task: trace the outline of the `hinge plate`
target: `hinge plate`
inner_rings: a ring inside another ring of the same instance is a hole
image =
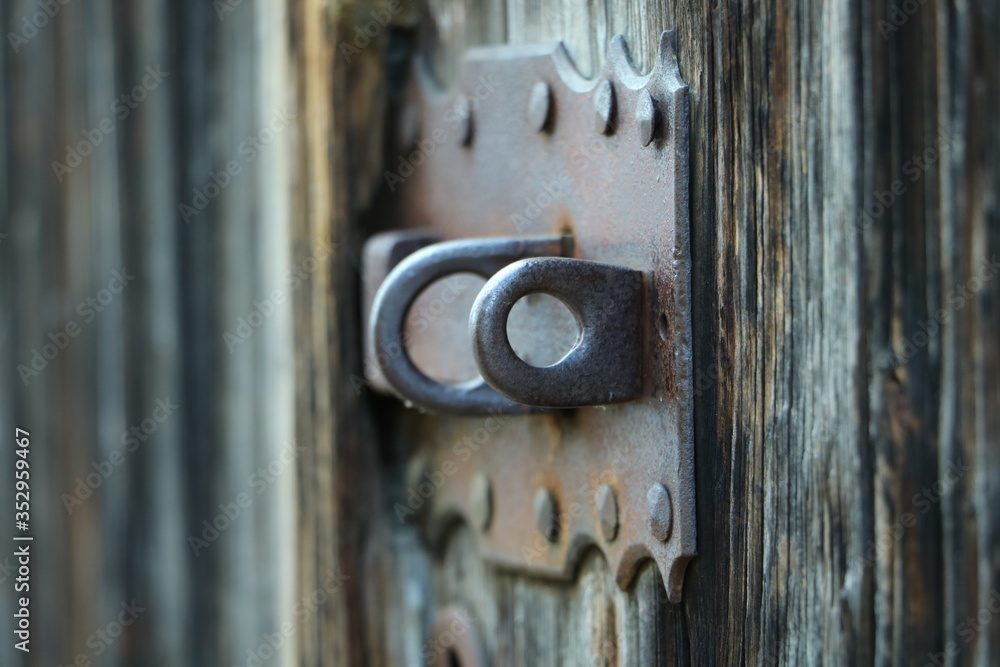
[[[406,88],[401,115],[401,156],[389,164],[385,176],[399,228],[430,231],[443,239],[506,236],[569,235],[574,239],[574,257],[613,264],[644,272],[645,319],[636,334],[643,342],[642,396],[633,402],[523,416],[456,417],[412,415],[413,466],[396,514],[406,517],[422,503],[431,542],[440,545],[457,519],[466,522],[477,535],[484,558],[498,565],[554,577],[571,578],[581,552],[594,545],[604,554],[622,589],[629,585],[643,559],[657,562],[671,601],[680,601],[685,565],[695,554],[695,518],[688,197],[688,98],[671,45],[671,33],[664,33],[653,71],[643,76],[632,65],[623,38],[614,38],[603,72],[592,80],[581,76],[562,45],[488,48],[471,50],[451,91],[441,91],[419,64]],[[546,516],[554,512],[559,517],[553,541],[545,534]],[[448,340],[441,340],[440,351],[448,354]]]

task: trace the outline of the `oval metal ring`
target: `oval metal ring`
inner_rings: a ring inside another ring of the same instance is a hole
[[[538,410],[507,398],[482,381],[452,385],[443,384],[429,377],[416,367],[405,345],[405,322],[408,311],[421,292],[436,279],[459,272],[473,272],[487,279],[506,265],[526,257],[562,255],[569,239],[560,236],[523,239],[504,238],[459,240],[434,244],[417,251],[402,260],[388,275],[376,294],[372,307],[368,330],[370,349],[385,354],[390,361],[381,371],[396,394],[414,405],[431,412],[472,415],[487,414],[523,414]]]
[[[480,291],[470,314],[470,328],[474,355],[482,377],[500,393],[514,401],[536,406],[559,408],[609,404],[633,400],[641,394],[641,361],[643,334],[641,326],[642,272],[619,266],[584,260],[554,257],[520,260],[497,272]],[[563,301],[575,315],[583,332],[576,346],[560,361],[549,367],[533,367],[515,355],[508,338],[507,323],[510,310],[519,299],[531,293],[546,293]]]

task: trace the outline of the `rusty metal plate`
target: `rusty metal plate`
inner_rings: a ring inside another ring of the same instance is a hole
[[[410,475],[395,510],[402,522],[421,515],[433,544],[442,545],[456,521],[466,522],[476,534],[484,558],[497,565],[547,576],[571,579],[581,552],[595,546],[604,554],[622,589],[629,585],[642,560],[656,561],[672,602],[680,601],[685,565],[695,555],[688,190],[688,90],[679,75],[669,33],[664,33],[655,65],[649,75],[636,72],[622,37],[615,38],[602,74],[590,80],[579,74],[563,46],[486,48],[470,51],[454,87],[442,92],[419,65],[405,90],[399,158],[389,162],[384,177],[402,228],[431,231],[443,240],[504,236],[572,235],[575,256],[641,271],[645,281],[643,318],[634,335],[643,342],[641,398],[628,403],[554,411],[538,415],[473,417],[429,416],[409,410],[403,427],[412,447]],[[450,354],[449,341],[441,340],[441,355]]]

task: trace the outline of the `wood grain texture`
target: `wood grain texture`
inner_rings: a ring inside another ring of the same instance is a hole
[[[428,632],[436,605],[458,600],[472,610],[496,664],[924,664],[952,646],[951,664],[995,663],[1000,624],[970,625],[996,589],[1000,549],[997,541],[998,281],[972,273],[997,250],[998,74],[996,7],[926,2],[900,20],[891,3],[599,3],[431,1],[421,42],[443,82],[452,79],[463,50],[471,44],[565,40],[585,73],[597,70],[611,36],[624,32],[639,63],[649,63],[659,30],[675,29],[679,62],[691,94],[691,207],[695,331],[696,423],[699,555],[688,571],[683,605],[672,607],[657,599],[658,577],[647,570],[627,594],[611,586],[600,557],[584,558],[575,586],[561,586],[484,568],[466,531],[456,531],[441,554],[429,554],[386,513],[373,530],[378,577],[365,599],[375,635],[365,638],[371,665],[420,662],[420,630]],[[406,437],[383,434],[383,498],[401,493]],[[407,591],[420,591],[409,607],[398,602]]]
[[[365,542],[373,526],[378,494],[377,453],[371,413],[363,409],[362,399],[351,379],[361,374],[357,260],[362,233],[358,220],[380,178],[381,132],[386,101],[385,66],[388,31],[357,43],[354,29],[372,20],[370,3],[303,0],[289,4],[296,98],[303,115],[296,144],[296,187],[291,198],[293,235],[297,245],[326,239],[334,245],[333,258],[294,298],[294,326],[299,342],[296,348],[296,438],[308,446],[299,462],[299,478],[297,599],[305,600],[324,587],[331,575],[347,577],[341,588],[308,619],[296,637],[300,664],[365,664],[372,660],[368,646],[377,641],[363,599],[368,586],[376,584],[364,563]],[[356,48],[356,53],[342,48],[343,44]]]
[[[46,16],[38,2],[6,2],[0,14],[3,42],[2,231],[0,269],[3,275],[2,354],[8,372],[0,398],[3,433],[20,426],[32,431],[32,510],[36,555],[32,575],[32,651],[23,664],[179,665],[240,663],[293,612],[295,473],[281,474],[207,546],[195,553],[188,542],[243,492],[254,493],[247,478],[274,459],[292,437],[291,308],[279,309],[242,344],[230,350],[223,337],[283,280],[290,261],[287,147],[280,132],[252,160],[238,150],[245,137],[258,134],[288,100],[284,4],[244,1],[220,15],[213,3],[127,2],[54,3],[55,14]],[[16,369],[72,320],[82,331],[26,386]],[[233,159],[243,167],[187,220],[180,209]],[[109,643],[97,639],[132,600],[143,611]],[[63,494],[73,495],[97,469],[111,470],[87,498],[67,510]],[[130,448],[130,427],[151,424],[158,402],[178,406]],[[67,163],[67,149],[88,141],[68,175],[54,173],[53,162]],[[24,30],[24,17],[43,24],[16,50],[7,35]],[[118,294],[105,290],[115,270],[133,276]],[[3,491],[9,499],[13,449],[5,448]],[[0,585],[5,610],[12,609],[12,578]],[[0,663],[21,665],[4,641]],[[294,644],[271,664],[292,664]],[[101,308],[86,315],[86,298],[100,297]]]
[[[296,634],[271,664],[421,665],[435,611],[451,601],[469,608],[494,664],[865,664],[922,665],[949,651],[948,664],[989,665],[1000,661],[1000,625],[989,605],[1000,596],[1000,351],[1000,281],[994,263],[1000,247],[1000,12],[993,3],[794,2],[716,3],[435,0],[408,4],[357,53],[345,48],[386,4],[357,0],[242,1],[221,17],[212,3],[68,2],[19,52],[4,43],[0,177],[0,354],[10,373],[0,392],[0,426],[31,428],[36,469],[39,590],[34,598],[39,645],[29,664],[66,664],[133,597],[148,610],[102,658],[101,664],[237,664],[289,619]],[[385,226],[381,174],[399,67],[415,48],[428,54],[446,83],[468,45],[565,40],[585,73],[597,72],[611,37],[624,33],[640,66],[649,66],[661,29],[672,29],[691,100],[691,194],[699,557],[689,566],[682,605],[667,604],[657,573],[649,567],[622,593],[597,552],[584,555],[573,584],[553,583],[483,566],[468,528],[457,527],[437,552],[393,516],[414,434],[439,426],[356,389],[351,377],[361,375],[357,256],[366,235]],[[27,388],[15,371],[123,264],[136,282]],[[68,514],[59,497],[120,446],[120,436],[164,397],[175,397],[181,408],[80,508]],[[197,558],[186,542],[293,439],[303,446],[293,475],[280,475],[238,521]],[[170,74],[64,181],[57,181],[50,164],[109,114],[110,103],[160,62]],[[177,210],[286,104],[298,118],[188,225]],[[326,242],[334,250],[252,337],[231,354],[221,336]],[[22,0],[0,10],[2,35],[15,30],[38,5]],[[303,618],[294,611],[323,589],[328,593]],[[12,606],[10,579],[2,580],[0,602]],[[18,659],[4,642],[0,664]]]

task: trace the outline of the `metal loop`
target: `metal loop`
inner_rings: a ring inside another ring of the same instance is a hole
[[[518,261],[497,272],[480,291],[470,314],[470,328],[474,355],[482,377],[501,394],[517,402],[535,406],[558,408],[608,404],[633,400],[641,394],[641,357],[643,338],[641,326],[642,272],[619,266],[577,259],[546,257]],[[507,322],[510,310],[519,299],[531,293],[546,293],[563,301],[578,319],[583,332],[576,346],[560,361],[549,367],[533,367],[516,355],[508,339]]]
[[[437,243],[417,251],[400,262],[389,274],[378,290],[373,303],[368,330],[370,348],[377,354],[384,352],[391,361],[381,370],[391,387],[401,398],[427,411],[443,413],[474,415],[483,414],[524,414],[538,410],[507,398],[482,381],[451,385],[441,383],[427,376],[414,363],[403,340],[407,313],[419,294],[436,279],[459,272],[472,272],[487,278],[511,262],[527,257],[559,255],[564,252],[567,239],[560,237],[543,237],[531,239],[514,239],[508,238],[463,240]]]

